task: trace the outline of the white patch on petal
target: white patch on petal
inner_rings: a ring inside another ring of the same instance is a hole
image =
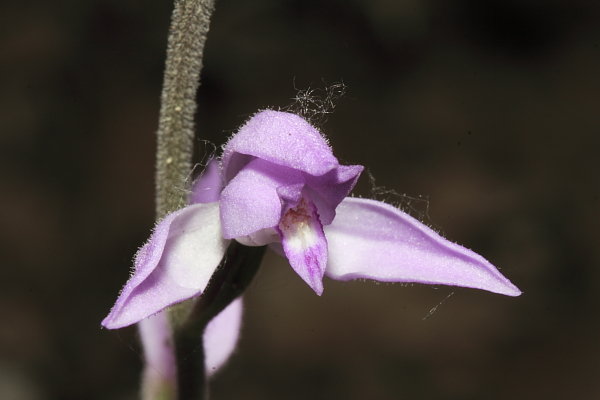
[[[279,233],[273,228],[265,228],[246,236],[238,237],[235,240],[244,245],[249,246],[261,246],[275,242],[279,242],[280,238]]]
[[[172,223],[161,261],[169,277],[181,287],[204,290],[215,269],[218,265],[226,250],[228,243],[222,236],[218,202],[199,204],[188,207],[188,211]]]
[[[286,245],[289,246],[291,251],[298,252],[303,252],[318,243],[318,237],[315,222],[312,216],[313,212],[303,196],[299,205],[287,211],[279,225],[279,228],[286,239]]]

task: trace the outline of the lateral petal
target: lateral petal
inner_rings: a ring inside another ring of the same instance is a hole
[[[102,321],[102,325],[110,329],[116,329],[133,324],[169,306],[199,294],[204,290],[211,276],[223,257],[229,241],[222,238],[218,202],[197,204],[186,207],[169,215],[159,223],[150,239],[136,254],[134,274],[126,284],[108,316]]]
[[[472,251],[445,239],[428,227],[394,207],[377,201],[357,198],[347,198],[338,206],[336,218],[331,225],[325,227],[325,232],[329,246],[329,256],[326,275],[337,280],[346,280],[365,278],[388,282],[413,282],[471,287],[516,297],[522,293],[490,263],[481,256]]]
[[[364,167],[359,165],[354,165],[350,166],[340,166],[321,176],[313,176],[305,174],[306,181],[310,188],[319,195],[317,196],[311,193],[310,198],[314,201],[317,206],[321,221],[323,225],[329,225],[335,217],[335,209],[348,195],[354,187]]]

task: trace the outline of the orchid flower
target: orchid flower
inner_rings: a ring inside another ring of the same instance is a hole
[[[225,145],[219,168],[213,161],[194,186],[192,196],[202,201],[169,214],[156,227],[150,239],[135,256],[135,272],[123,289],[115,305],[102,324],[111,330],[135,323],[171,305],[202,294],[232,239],[249,246],[268,245],[285,256],[296,273],[320,296],[323,291],[323,275],[342,281],[361,278],[390,282],[413,282],[471,287],[516,297],[522,293],[488,261],[472,251],[445,239],[428,227],[400,210],[385,203],[367,199],[348,197],[362,170],[362,166],[344,166],[339,164],[327,142],[317,130],[301,117],[290,113],[267,110],[255,114]]]

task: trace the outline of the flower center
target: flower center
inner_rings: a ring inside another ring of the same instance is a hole
[[[305,249],[314,245],[317,240],[317,235],[314,218],[313,206],[303,196],[299,204],[295,207],[288,210],[283,217],[278,227],[282,232],[284,237],[288,239],[291,246],[298,249]]]

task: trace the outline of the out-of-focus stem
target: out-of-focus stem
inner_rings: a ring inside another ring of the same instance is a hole
[[[138,327],[142,344],[144,349],[145,366],[142,379],[142,400],[172,400],[177,399],[177,374],[176,361],[174,351],[173,337],[167,314],[164,311],[138,322]]]

